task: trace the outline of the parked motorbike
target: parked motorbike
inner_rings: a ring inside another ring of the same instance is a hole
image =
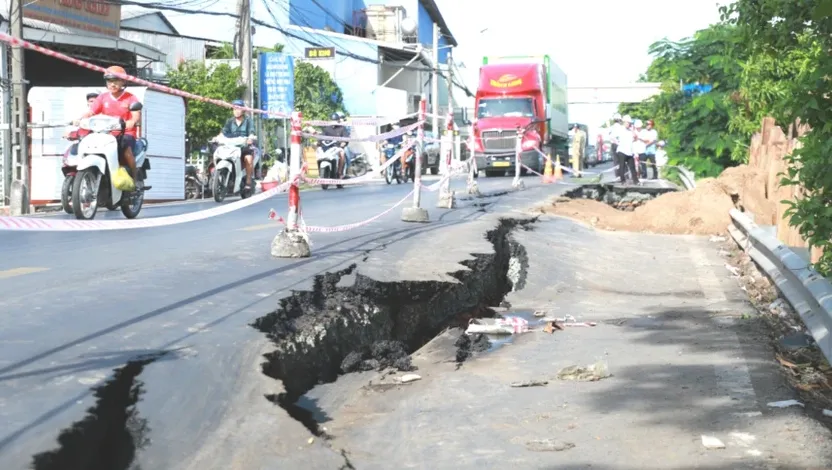
[[[239,194],[242,199],[246,199],[253,194],[255,185],[253,183],[249,190],[244,189],[246,174],[241,158],[242,148],[249,139],[255,138],[254,136],[230,138],[219,136],[212,141],[218,143],[213,154],[214,170],[211,178],[212,182],[211,187],[214,199],[218,203],[222,202],[226,197]],[[258,163],[258,155],[255,151],[255,167]]]
[[[353,158],[348,167],[347,172],[350,177],[357,178],[363,176],[369,172],[370,166],[364,153],[360,153]]]
[[[394,179],[400,185],[402,176],[401,169],[401,159],[399,158],[392,164],[385,169],[385,180],[387,184],[391,184]],[[398,147],[388,142],[383,145],[382,149],[386,157],[385,162],[391,160],[395,155]]]
[[[405,183],[410,179],[411,181],[415,181],[415,149],[412,147],[407,150],[401,158],[402,162],[402,178]]]
[[[81,137],[78,131],[73,131],[66,138],[70,143],[64,153],[62,161],[62,166],[61,170],[64,176],[61,192],[61,204],[64,211],[68,214],[73,214],[72,204],[72,189],[77,171],[78,155],[78,145]]]
[[[119,151],[125,128],[125,120],[105,115],[97,115],[82,120],[79,127],[90,132],[79,142],[76,172],[71,193],[72,209],[77,219],[88,220],[95,217],[99,204],[103,204],[112,211],[119,207],[126,218],[132,219],[138,216],[143,204],[144,192],[150,190],[151,186],[144,186],[147,175],[147,171],[151,169],[149,161],[146,157],[147,140],[143,138],[139,140],[135,157],[137,172],[135,181],[136,189],[130,192],[124,192],[117,188],[112,181],[112,176],[119,168]],[[130,111],[140,111],[143,105],[137,102],[129,106]],[[111,131],[120,131],[118,136],[111,135]]]
[[[333,179],[340,180],[344,177],[343,172],[339,175],[338,170],[340,155],[342,148],[337,141],[327,140],[321,140],[321,145],[317,150],[317,161],[319,177],[325,179]],[[321,184],[322,189],[326,190],[330,186],[327,184]],[[341,183],[335,186],[339,189],[344,188]]]
[[[205,187],[206,186],[201,176],[202,172],[193,165],[187,164],[185,167],[185,199],[195,199],[204,197]]]

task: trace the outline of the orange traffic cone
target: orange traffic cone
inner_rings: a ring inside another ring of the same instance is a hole
[[[563,175],[560,162],[560,158],[559,156],[555,159],[554,176],[554,180],[556,181],[561,180],[563,179]]]
[[[543,183],[547,184],[549,183],[553,183],[554,181],[553,169],[552,168],[551,159],[547,156],[544,169],[543,179]]]

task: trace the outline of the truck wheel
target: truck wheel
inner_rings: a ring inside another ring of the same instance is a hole
[[[485,170],[485,176],[488,177],[494,177],[502,175],[504,175],[504,172],[489,170]]]
[[[434,168],[430,168],[430,171],[431,175],[437,175],[439,173],[439,169],[436,167],[432,167]]]

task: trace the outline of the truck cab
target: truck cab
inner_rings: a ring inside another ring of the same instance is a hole
[[[486,176],[495,176],[515,171],[515,155],[519,147],[521,164],[542,173],[545,162],[544,154],[554,154],[565,148],[567,134],[565,108],[565,76],[562,72],[553,74],[553,70],[559,71],[547,56],[537,57],[512,57],[484,58],[475,99],[475,112],[472,128],[471,142],[478,169],[485,172]],[[553,106],[555,100],[563,102],[563,106],[555,110]],[[527,170],[521,167],[521,174],[526,174]],[[553,120],[553,114],[558,114],[557,119]]]

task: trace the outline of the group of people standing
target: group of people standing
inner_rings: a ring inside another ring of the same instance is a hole
[[[613,124],[610,129],[611,150],[617,166],[616,174],[621,183],[625,183],[628,169],[634,184],[641,184],[639,177],[647,179],[648,167],[652,169],[652,179],[658,179],[658,167],[666,164],[666,155],[664,151],[665,142],[658,140],[658,132],[655,130],[653,120],[646,120],[646,127],[640,119],[633,120],[629,115],[622,116],[617,112],[613,117]]]

